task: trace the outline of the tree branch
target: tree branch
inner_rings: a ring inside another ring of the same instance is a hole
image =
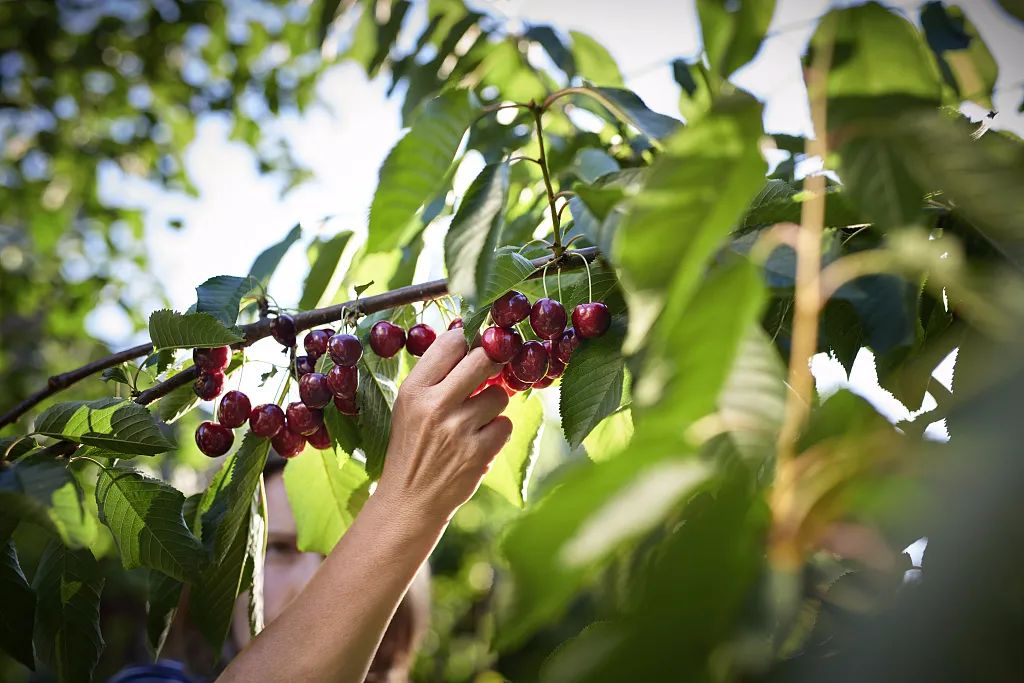
[[[297,332],[341,320],[346,313],[354,313],[363,315],[416,302],[440,298],[448,293],[447,280],[442,279],[411,285],[380,294],[322,308],[298,313],[294,316]],[[38,403],[68,388],[86,377],[129,360],[151,354],[153,347],[149,342],[110,355],[49,379],[47,386],[35,392],[0,416],[0,428],[13,423]],[[147,405],[195,379],[195,368],[189,368],[141,392],[135,399],[138,404]],[[243,348],[270,335],[271,319],[265,319],[240,327],[245,340],[233,348]],[[532,261],[535,271],[530,277],[539,277],[544,267],[558,263],[565,269],[581,268],[581,260],[568,258],[571,254],[567,253],[558,258],[542,257]],[[580,255],[588,262],[596,259],[599,253],[596,248],[591,247],[574,251],[571,255]]]

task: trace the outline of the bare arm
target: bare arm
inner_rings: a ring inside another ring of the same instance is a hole
[[[467,354],[461,329],[439,336],[403,384],[396,402],[387,457],[377,490],[301,594],[291,605],[241,652],[218,679],[222,683],[238,681],[333,681],[361,683],[387,626],[413,578],[438,541],[455,510],[473,495],[490,463],[511,434],[511,422],[499,415],[509,401],[502,388],[492,387],[471,398],[466,398],[482,381],[499,370],[478,348]]]

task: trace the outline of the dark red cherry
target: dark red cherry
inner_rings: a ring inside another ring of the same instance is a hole
[[[326,375],[320,373],[314,372],[303,375],[299,380],[299,395],[302,402],[311,408],[321,408],[327,405],[330,401],[332,397],[332,391],[328,385]]]
[[[491,318],[495,325],[502,327],[510,327],[530,316],[530,305],[526,296],[518,291],[511,290],[493,302],[490,310]]]
[[[566,365],[557,355],[555,343],[546,339],[543,343],[548,355],[549,362],[546,377],[552,380],[561,376],[565,369]]]
[[[330,436],[325,426],[322,426],[312,434],[306,437],[307,442],[316,449],[323,450],[331,448],[332,444]]]
[[[376,355],[385,358],[389,358],[395,355],[405,345],[406,337],[404,330],[400,327],[388,321],[379,321],[371,329],[369,339],[370,346]]]
[[[327,346],[327,351],[336,365],[350,367],[355,366],[362,354],[362,346],[357,337],[350,334],[342,333],[333,335],[328,341]]]
[[[502,382],[510,396],[512,393],[524,391],[530,388],[532,384],[520,380],[513,372],[511,368],[511,364],[504,366],[502,373]]]
[[[314,359],[309,356],[304,355],[295,357],[295,370],[294,374],[296,378],[300,378],[306,374],[314,372],[316,363]]]
[[[601,336],[609,329],[611,322],[611,315],[607,306],[601,302],[591,302],[577,305],[572,312],[573,327],[582,338],[592,338]]]
[[[550,375],[545,377],[541,380],[533,384],[532,387],[534,389],[543,389],[548,387],[554,382],[556,378],[552,377]]]
[[[204,421],[197,428],[195,434],[196,443],[200,451],[210,457],[217,457],[226,454],[230,449],[233,443],[233,434],[231,430],[223,425],[208,421]]]
[[[281,456],[285,458],[291,458],[299,454],[304,450],[306,443],[305,437],[288,429],[281,429],[271,440],[271,444],[276,452]]]
[[[286,423],[287,429],[297,434],[305,436],[314,432],[323,424],[323,415],[321,410],[312,408],[301,402],[292,402],[287,406],[286,413],[287,418]]]
[[[225,374],[221,371],[214,371],[210,372],[201,372],[194,381],[193,388],[196,395],[203,400],[211,400],[217,397],[221,393],[225,379]]]
[[[406,347],[410,354],[418,357],[423,355],[436,339],[436,332],[427,324],[419,323],[409,329],[406,343]]]
[[[564,364],[568,363],[572,354],[580,345],[580,338],[572,327],[562,333],[554,342],[555,357]]]
[[[511,361],[522,346],[522,339],[517,331],[502,327],[492,326],[485,329],[481,337],[481,345],[488,357],[494,362],[503,364]]]
[[[565,329],[567,317],[564,307],[559,302],[549,298],[540,298],[534,304],[530,313],[530,326],[541,339],[552,339],[558,337]]]
[[[341,414],[353,416],[358,414],[358,406],[354,397],[349,397],[335,396],[333,400],[335,405]]]
[[[240,391],[233,390],[224,394],[220,402],[218,413],[218,419],[219,423],[226,427],[233,429],[241,426],[246,422],[250,415],[251,411],[251,404],[247,395]]]
[[[358,384],[358,368],[336,365],[327,373],[326,378],[327,384],[333,396],[351,397],[355,397]]]
[[[447,330],[459,329],[463,329],[463,321],[461,317],[453,319],[448,326]]]
[[[208,372],[221,371],[228,366],[230,360],[231,352],[230,347],[226,346],[211,348],[196,348],[193,352],[193,362],[199,372]]]
[[[296,346],[296,327],[294,319],[290,315],[282,313],[272,320],[270,327],[271,333],[274,339],[284,346],[290,348]]]
[[[315,360],[327,352],[328,341],[334,333],[328,329],[312,330],[306,334],[303,341],[303,345],[308,355]]]
[[[285,426],[285,413],[280,407],[274,404],[262,404],[253,408],[249,416],[249,421],[250,431],[259,437],[270,438],[278,434]]]
[[[549,363],[547,351],[541,342],[532,340],[524,343],[508,366],[516,378],[525,383],[532,384],[543,379],[547,372]]]

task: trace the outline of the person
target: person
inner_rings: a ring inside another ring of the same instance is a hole
[[[456,329],[440,335],[403,382],[395,402],[386,461],[376,489],[331,553],[314,568],[312,560],[295,571],[309,577],[303,588],[288,594],[266,596],[268,610],[272,600],[281,610],[262,632],[245,645],[216,680],[220,683],[294,681],[332,681],[357,683],[368,680],[371,665],[393,616],[457,509],[476,492],[493,459],[511,436],[512,423],[501,414],[509,400],[504,390],[496,385],[470,396],[481,383],[501,370],[479,347],[468,351],[462,330]]]

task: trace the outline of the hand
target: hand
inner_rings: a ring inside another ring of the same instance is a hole
[[[501,387],[490,387],[473,397],[469,397],[479,384],[500,371],[500,366],[490,361],[480,347],[469,352],[461,328],[440,335],[402,384],[394,407],[390,440],[378,492],[393,496],[427,516],[425,521],[447,522],[456,509],[473,495],[494,458],[510,437],[512,426],[510,419],[499,415],[508,404],[508,397]]]

